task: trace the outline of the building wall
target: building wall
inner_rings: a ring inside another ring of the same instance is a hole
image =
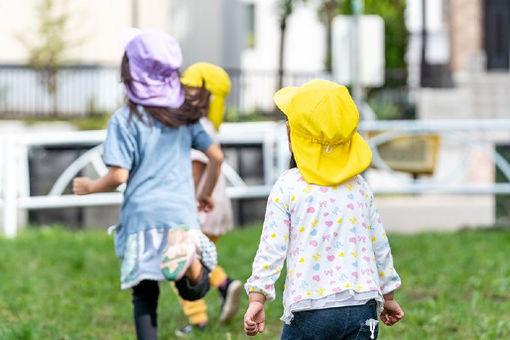
[[[170,31],[180,42],[183,50],[185,66],[200,61],[205,61],[229,68],[239,68],[241,64],[240,58],[242,46],[243,32],[243,8],[241,0],[173,0],[171,6]]]
[[[483,52],[483,23],[482,0],[450,0],[449,5],[451,45],[451,67],[453,72],[466,71],[468,70],[471,57],[478,55]]]
[[[241,68],[260,70],[276,70],[278,65],[279,25],[276,13],[276,0],[76,0],[55,0],[61,11],[70,13],[70,21],[66,35],[74,44],[65,54],[65,60],[69,62],[94,64],[117,65],[122,53],[122,47],[118,42],[119,33],[123,28],[133,26],[133,4],[138,4],[137,23],[140,28],[156,27],[168,31],[180,41],[182,46],[186,65],[201,60],[209,61],[230,68]],[[294,12],[288,19],[285,56],[286,70],[293,71],[313,72],[324,70],[325,46],[325,27],[319,22],[316,10],[316,2],[310,0],[307,5],[297,4]],[[22,1],[0,0],[0,46],[4,47],[0,56],[0,64],[25,64],[28,58],[27,49],[20,40],[19,36],[28,41],[36,41],[37,17],[37,6],[44,0],[26,0]],[[252,48],[245,48],[244,44],[246,15],[244,5],[248,3],[254,3],[256,7],[256,45]]]
[[[285,54],[284,64],[287,71],[302,72],[316,72],[324,69],[326,35],[324,26],[320,22],[316,13],[316,4],[309,1],[307,6],[297,4],[294,13],[288,18],[287,23]],[[276,0],[244,0],[246,4],[253,3],[255,7],[255,46],[251,48],[245,48],[242,55],[242,68],[248,70],[277,70],[278,64],[280,33],[279,23],[276,8]]]
[[[70,21],[66,35],[74,45],[65,53],[65,60],[70,62],[89,63],[97,63],[109,65],[118,65],[122,52],[122,46],[118,43],[120,30],[133,25],[132,19],[133,1],[138,3],[138,23],[141,28],[153,27],[163,29],[168,31],[170,27],[170,2],[166,0],[72,0],[66,1],[56,0],[60,10],[70,13]],[[19,36],[29,41],[37,40],[36,30],[38,21],[36,8],[43,0],[26,0],[22,1],[0,0],[0,44],[3,48],[0,54],[0,63],[7,64],[13,63],[18,64],[26,63],[28,58],[27,49],[20,41]]]

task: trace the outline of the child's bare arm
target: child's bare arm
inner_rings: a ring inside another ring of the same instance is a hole
[[[214,188],[221,172],[221,165],[223,161],[224,157],[220,147],[217,144],[213,143],[204,151],[205,155],[209,158],[209,162],[206,168],[205,173],[206,178],[203,186],[200,191],[197,195],[197,200],[199,204],[198,210],[199,209],[207,212],[211,211],[214,206],[214,203],[211,195]]]
[[[192,173],[194,182],[195,192],[199,191],[198,190],[198,186],[202,177],[202,176],[205,171],[207,164],[200,161],[192,161]]]
[[[84,195],[93,193],[104,192],[109,192],[113,191],[120,185],[124,183],[128,180],[129,176],[129,170],[123,168],[117,167],[110,167],[108,173],[96,180],[93,180],[87,177],[78,177],[73,180],[73,192],[77,195]]]

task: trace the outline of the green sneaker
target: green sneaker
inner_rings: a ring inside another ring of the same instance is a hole
[[[177,281],[182,278],[193,261],[196,254],[196,246],[186,229],[180,227],[172,229],[168,232],[168,246],[162,257],[161,268],[162,273],[167,280],[172,281]]]

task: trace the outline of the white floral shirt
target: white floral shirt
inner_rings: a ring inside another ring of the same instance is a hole
[[[275,298],[275,284],[280,274],[285,260],[287,260],[287,274],[283,296],[284,313],[282,321],[291,322],[293,306],[300,305],[309,301],[313,302],[337,296],[369,296],[377,291],[378,301],[382,302],[382,295],[397,289],[402,282],[393,266],[391,251],[379,214],[375,206],[373,195],[365,180],[359,175],[337,186],[308,185],[300,174],[298,169],[294,168],[283,173],[274,186],[268,199],[267,209],[260,242],[253,264],[253,271],[245,286],[247,292],[262,292],[270,302]]]

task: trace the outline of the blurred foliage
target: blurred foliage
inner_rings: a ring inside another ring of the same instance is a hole
[[[58,115],[57,100],[57,74],[62,65],[64,53],[71,47],[72,43],[68,37],[70,14],[66,7],[68,1],[43,0],[36,7],[37,27],[34,37],[24,35],[19,37],[20,40],[27,49],[29,58],[28,62],[31,67],[40,72],[41,81],[47,91],[53,98],[54,115]]]
[[[291,15],[294,9],[294,5],[298,2],[302,2],[307,0],[279,0],[276,2],[276,6],[277,14],[280,19],[288,16]]]
[[[256,108],[249,111],[241,111],[233,107],[228,107],[225,117],[225,122],[243,122],[264,121],[268,121],[281,120],[285,119],[283,114],[278,110],[270,111],[259,108]]]
[[[404,13],[406,5],[406,0],[364,0],[364,14],[375,14],[379,15],[384,19],[385,25],[385,48],[386,68],[393,69],[406,67],[404,57],[407,45],[408,34],[404,20]],[[351,7],[353,0],[343,0],[341,6],[341,14],[352,14]]]
[[[340,7],[345,0],[320,0],[318,3],[318,15],[321,22],[326,24],[330,24],[333,20],[336,15],[340,14]]]
[[[379,120],[402,119],[416,119],[416,107],[414,102],[412,102],[407,84],[407,74],[405,69],[386,69],[385,74],[385,82],[383,87],[367,89],[367,101]]]
[[[20,39],[27,49],[29,57],[29,65],[35,69],[42,72],[45,76],[43,80],[49,93],[52,94],[56,93],[56,74],[62,63],[65,51],[71,46],[71,42],[67,37],[68,24],[70,19],[70,15],[67,11],[60,8],[55,0],[44,0],[36,6],[37,26],[35,37],[29,39],[25,36],[21,36]]]
[[[385,23],[385,48],[386,68],[393,69],[406,67],[404,57],[407,45],[408,33],[405,26],[404,15],[406,4],[406,0],[364,0],[363,14],[376,14],[381,16]],[[353,2],[356,0],[318,0],[318,15],[321,22],[326,26],[326,30],[328,35],[327,39],[331,39],[331,23],[334,17],[339,14],[344,14],[348,15],[352,14]],[[279,0],[277,3],[277,12],[281,20],[291,15],[295,7],[299,3],[307,3],[307,0]],[[325,65],[325,69],[331,71],[331,46],[327,45]]]
[[[19,119],[28,125],[34,125],[42,123],[63,122],[67,122],[71,124],[80,130],[98,130],[105,129],[107,125],[111,115],[104,113],[97,113],[95,114],[91,114],[84,116],[62,118],[48,117],[29,117],[21,118]]]

